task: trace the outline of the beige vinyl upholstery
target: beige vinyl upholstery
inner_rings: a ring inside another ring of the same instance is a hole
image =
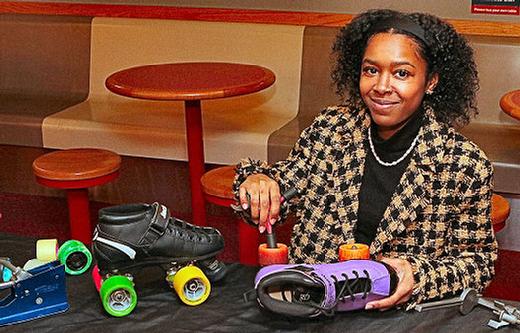
[[[124,155],[177,160],[187,160],[183,103],[136,100],[115,95],[105,88],[104,81],[111,73],[129,67],[140,65],[175,62],[214,61],[243,63],[261,65],[271,69],[276,75],[276,84],[261,92],[244,96],[202,102],[203,126],[206,161],[210,163],[231,164],[245,157],[267,159],[267,141],[270,134],[287,123],[296,116],[298,108],[303,35],[303,26],[211,22],[113,18],[94,18],[92,24],[90,90],[87,100],[45,119],[43,125],[43,146],[50,148],[92,147],[109,149]]]

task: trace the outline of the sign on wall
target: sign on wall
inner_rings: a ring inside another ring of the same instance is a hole
[[[475,14],[485,14],[508,15],[520,15],[520,0],[472,0],[471,12]]]

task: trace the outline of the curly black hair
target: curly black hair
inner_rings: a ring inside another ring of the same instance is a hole
[[[359,86],[362,59],[369,39],[376,33],[381,32],[374,29],[380,21],[394,18],[411,20],[423,28],[425,41],[406,31],[393,28],[393,33],[405,34],[412,38],[418,46],[418,51],[428,64],[428,76],[438,72],[439,80],[432,94],[424,96],[423,106],[429,106],[434,110],[437,120],[443,123],[455,126],[467,125],[471,117],[479,113],[476,104],[476,94],[479,88],[478,75],[472,49],[464,37],[457,33],[450,24],[432,15],[421,13],[404,13],[386,9],[368,11],[356,17],[348,24],[340,30],[332,49],[336,59],[335,67],[332,72],[332,78],[336,85],[336,91],[343,99],[345,103],[360,107],[364,104],[360,95]]]

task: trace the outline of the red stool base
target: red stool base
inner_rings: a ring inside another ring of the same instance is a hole
[[[47,187],[63,189],[66,191],[69,216],[70,235],[71,239],[79,240],[88,246],[92,241],[92,225],[90,215],[88,189],[90,187],[107,183],[118,177],[120,171],[117,171],[110,174],[90,179],[82,180],[69,180],[63,181],[46,179],[40,177],[36,177],[38,183]]]
[[[258,249],[260,242],[260,236],[258,230],[254,227],[238,219],[236,221],[238,230],[239,252],[239,261],[241,264],[254,266],[258,265]],[[233,200],[205,194],[205,199],[210,203],[225,207],[230,207],[230,205],[235,203]]]

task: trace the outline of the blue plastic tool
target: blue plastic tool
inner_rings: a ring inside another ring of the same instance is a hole
[[[0,300],[0,326],[14,324],[64,312],[70,307],[67,300],[65,281],[65,266],[58,261],[54,261],[27,271],[12,265],[9,261],[0,260],[0,263],[11,270],[12,274],[10,281],[0,282],[0,291],[10,289],[10,293]]]

